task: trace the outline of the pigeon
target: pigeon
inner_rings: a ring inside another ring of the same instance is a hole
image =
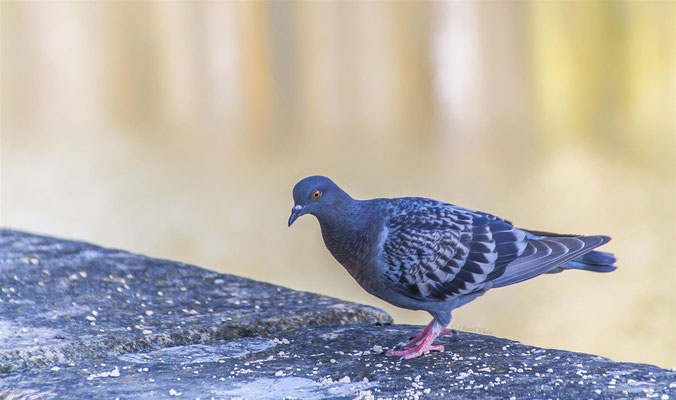
[[[324,242],[330,252],[365,291],[386,302],[405,309],[427,311],[434,319],[418,334],[386,353],[390,356],[413,358],[429,351],[444,351],[443,346],[432,344],[439,335],[450,335],[454,332],[447,328],[453,310],[477,298],[491,289],[515,284],[543,274],[573,269],[596,272],[612,272],[615,268],[616,257],[611,253],[592,250],[609,242],[610,237],[599,235],[590,236],[559,234],[517,228],[510,221],[494,215],[427,198],[418,197],[380,198],[368,200],[354,199],[328,178],[323,176],[311,176],[298,181],[293,190],[294,205],[288,223],[289,228],[302,214],[314,215],[319,222]]]

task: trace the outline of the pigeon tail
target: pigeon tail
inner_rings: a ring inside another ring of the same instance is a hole
[[[561,269],[576,269],[594,272],[599,272],[603,273],[612,272],[618,268],[613,264],[616,262],[616,257],[612,253],[600,251],[592,251],[560,266]]]

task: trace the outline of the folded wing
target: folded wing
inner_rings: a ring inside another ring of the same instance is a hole
[[[539,236],[513,226],[510,222],[495,216],[446,204],[440,203],[411,209],[394,216],[386,222],[387,236],[383,244],[382,255],[386,268],[382,277],[392,288],[409,297],[419,300],[431,300],[442,301],[520,282],[551,271],[561,265],[578,257],[607,242],[609,238],[598,236],[559,236],[551,237]]]

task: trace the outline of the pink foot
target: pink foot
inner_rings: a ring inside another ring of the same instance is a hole
[[[436,321],[437,320],[432,320],[423,330],[412,338],[411,338],[409,342],[405,344],[402,344],[399,346],[405,349],[410,349],[416,347],[425,336],[429,334]],[[452,329],[443,328],[439,333],[439,335],[451,335],[454,333]]]
[[[399,356],[405,359],[409,359],[417,357],[428,351],[433,351],[444,352],[444,345],[435,345],[419,343],[421,344],[417,346],[412,348],[401,350],[391,350],[386,353],[387,356]]]
[[[436,324],[436,320],[434,320],[424,328],[422,332],[413,337],[409,342],[404,345],[402,350],[390,350],[385,354],[389,356],[400,356],[406,359],[417,357],[427,351],[437,351],[442,352],[444,351],[444,347],[440,345],[432,345],[432,343],[440,334],[445,335],[449,335],[453,333],[451,329],[441,328]]]

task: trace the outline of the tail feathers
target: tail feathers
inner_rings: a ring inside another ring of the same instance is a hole
[[[564,269],[576,269],[594,272],[612,272],[618,268],[613,264],[616,262],[616,257],[611,253],[599,251],[592,251],[564,264],[559,268]]]

